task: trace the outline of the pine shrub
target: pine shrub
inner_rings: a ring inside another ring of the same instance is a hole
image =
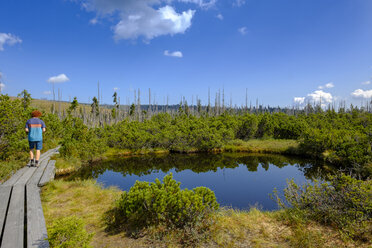
[[[208,229],[213,220],[212,213],[219,208],[214,192],[205,187],[198,187],[191,190],[186,189],[180,190],[180,183],[173,179],[172,173],[171,173],[163,178],[163,183],[158,179],[153,183],[136,181],[133,187],[127,192],[123,192],[114,209],[108,216],[108,224],[115,228],[122,226],[128,227],[133,233],[137,233],[147,227],[162,227],[166,229],[191,229],[198,233]]]
[[[55,221],[49,229],[49,235],[48,240],[52,248],[91,248],[90,242],[95,234],[89,233],[85,230],[83,220],[75,216],[67,217],[61,218]]]
[[[308,183],[302,186],[297,185],[293,180],[289,181],[287,187],[284,191],[286,202],[282,201],[276,193],[277,200],[280,206],[288,210],[291,215],[302,216],[306,219],[314,220],[324,224],[338,227],[346,235],[354,239],[366,239],[371,238],[372,228],[372,180],[361,181],[343,174],[335,176],[331,176],[328,182],[323,183],[316,181],[313,183]]]

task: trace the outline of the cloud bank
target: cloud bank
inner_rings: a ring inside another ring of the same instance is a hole
[[[47,82],[52,83],[62,83],[66,82],[70,80],[65,74],[58,74],[60,75],[50,77],[47,81]]]
[[[351,93],[352,96],[356,98],[363,98],[367,99],[372,98],[372,90],[366,90],[358,89]]]
[[[4,49],[4,45],[8,45],[11,46],[18,43],[22,43],[22,40],[18,37],[12,34],[8,33],[0,33],[0,51],[3,51]]]
[[[181,34],[191,27],[192,21],[195,11],[190,9],[179,13],[170,5],[173,2],[181,2],[196,5],[201,8],[208,8],[214,5],[216,0],[138,0],[82,0],[82,7],[88,11],[96,12],[100,18],[109,17],[109,18],[118,17],[119,20],[112,28],[115,40],[130,39],[136,39],[143,36],[146,40],[150,40],[156,37],[164,35],[170,35]]]
[[[305,103],[309,103],[311,104],[315,103],[316,104],[321,104],[322,107],[325,107],[327,103],[328,104],[333,102],[334,98],[331,93],[325,92],[322,90],[316,90],[313,92],[306,95],[308,96],[304,97],[294,97],[293,101],[294,101],[295,104],[302,105],[302,107]]]
[[[165,56],[175,57],[182,58],[183,56],[182,52],[178,51],[172,52],[167,51],[169,50],[165,50],[164,53]]]
[[[304,103],[305,99],[305,97],[294,97],[294,102],[301,105]]]

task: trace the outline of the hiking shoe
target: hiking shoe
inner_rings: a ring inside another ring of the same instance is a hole
[[[35,164],[35,159],[30,159],[29,163],[26,165],[29,167],[33,167]]]
[[[39,167],[39,161],[37,159],[34,164],[35,167]]]

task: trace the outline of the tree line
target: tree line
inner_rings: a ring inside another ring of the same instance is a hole
[[[265,138],[298,140],[300,144],[298,153],[307,156],[325,160],[337,165],[346,167],[364,175],[370,175],[372,171],[372,114],[364,109],[353,108],[336,110],[331,108],[327,110],[311,107],[289,113],[284,112],[255,111],[251,109],[226,109],[220,113],[207,112],[208,106],[197,108],[191,111],[189,106],[185,103],[180,104],[177,111],[155,112],[151,114],[137,111],[135,105],[130,108],[128,113],[121,113],[117,96],[113,95],[114,103],[110,111],[102,111],[98,101],[92,103],[89,118],[82,116],[79,112],[79,104],[76,98],[70,104],[65,115],[60,116],[56,113],[49,113],[45,112],[42,118],[48,127],[44,139],[47,147],[62,143],[61,155],[67,157],[76,157],[86,161],[90,160],[110,148],[135,150],[148,149],[164,149],[172,152],[209,151],[220,149],[235,140],[266,139]],[[6,95],[0,95],[0,160],[24,159],[27,148],[27,142],[24,130],[24,124],[33,108],[30,107],[31,97],[25,90],[19,98],[13,99]]]

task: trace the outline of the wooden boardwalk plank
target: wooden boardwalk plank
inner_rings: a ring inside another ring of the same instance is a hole
[[[2,239],[1,248],[24,248],[24,215],[25,193],[25,185],[17,185],[13,187],[12,193],[10,201],[8,212],[6,219],[3,237]]]
[[[37,185],[29,184],[26,187],[27,214],[27,248],[48,248],[50,243],[46,240],[47,236],[47,230],[41,202],[40,197],[40,191]]]
[[[50,160],[45,170],[43,175],[40,180],[38,186],[41,187],[47,184],[50,180],[54,179],[55,173],[55,165],[56,161],[54,160]]]
[[[37,168],[35,167],[28,167],[26,171],[17,181],[14,185],[21,185],[25,186],[28,181],[32,176],[35,172]]]
[[[53,149],[51,149],[44,153],[40,156],[40,161],[47,159],[48,159],[52,156],[59,153],[59,151],[58,151],[60,147],[59,145],[58,147],[57,147]]]
[[[22,175],[27,171],[28,167],[25,167],[21,169],[16,172],[10,179],[3,183],[3,186],[13,186]]]
[[[0,205],[0,241],[1,239],[1,235],[3,231],[3,227],[5,222],[8,205],[10,198],[11,191],[12,187],[10,186],[0,186],[0,200],[1,198]]]
[[[32,185],[30,184],[37,186],[41,178],[48,163],[48,160],[42,160],[44,161],[40,162],[40,166],[36,169],[35,173],[32,175],[30,179],[27,183],[27,185]]]

